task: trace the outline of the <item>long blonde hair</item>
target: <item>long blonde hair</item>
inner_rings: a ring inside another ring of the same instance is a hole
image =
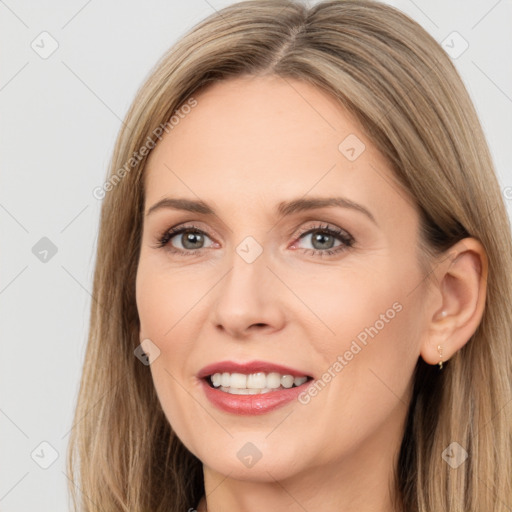
[[[150,371],[133,354],[140,341],[134,286],[141,240],[144,199],[143,173],[147,157],[141,150],[194,94],[214,82],[242,75],[271,75],[306,81],[329,93],[357,117],[368,136],[392,165],[398,181],[407,188],[421,211],[422,255],[436,255],[468,235],[480,240],[486,250],[489,264],[486,305],[481,323],[467,344],[446,363],[442,373],[419,358],[414,377],[414,389],[396,469],[396,509],[410,512],[455,511],[504,512],[512,507],[511,339],[512,247],[509,221],[484,135],[465,87],[448,56],[423,28],[393,7],[364,0],[325,1],[308,8],[299,2],[254,0],[230,5],[199,23],[163,56],[138,92],[117,139],[103,199],[93,287],[89,338],[68,454],[69,487],[75,511],[184,511],[196,506],[204,491],[202,463],[185,448],[171,429],[155,393]],[[468,459],[456,469],[445,462],[441,453],[454,441],[467,451]]]

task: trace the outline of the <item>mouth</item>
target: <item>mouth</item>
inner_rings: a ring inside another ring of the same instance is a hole
[[[287,373],[269,372],[242,373],[216,372],[203,378],[210,387],[229,394],[238,395],[256,395],[276,392],[282,390],[300,387],[314,378],[307,375],[292,375]]]
[[[246,362],[222,361],[208,365],[198,372],[197,377],[201,383],[205,397],[209,400],[212,405],[224,412],[236,415],[258,415],[267,413],[298,400],[298,396],[312,383],[314,377],[310,375],[303,370],[260,360],[255,360]]]

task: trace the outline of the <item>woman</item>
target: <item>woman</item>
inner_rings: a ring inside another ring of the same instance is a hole
[[[420,26],[392,7],[364,0],[326,1],[309,8],[294,2],[251,1],[229,6],[200,23],[164,56],[137,95],[118,138],[104,194],[96,267],[90,333],[68,462],[70,474],[80,469],[70,489],[80,510],[167,511],[273,510],[414,511],[504,511],[511,508],[511,240],[509,223],[482,130],[467,93],[448,56]]]

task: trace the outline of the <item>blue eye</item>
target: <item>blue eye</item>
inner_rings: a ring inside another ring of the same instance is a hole
[[[325,225],[319,225],[301,232],[298,240],[302,240],[310,236],[313,249],[308,249],[300,248],[304,253],[322,257],[337,254],[353,246],[355,240],[347,231]],[[157,248],[164,248],[172,253],[190,256],[197,254],[202,249],[209,248],[204,246],[205,239],[211,239],[208,234],[196,226],[192,225],[185,225],[172,228],[168,230],[158,238]],[[171,241],[176,238],[181,246],[177,248]],[[213,242],[209,247],[216,246]],[[338,241],[338,245],[333,245]]]

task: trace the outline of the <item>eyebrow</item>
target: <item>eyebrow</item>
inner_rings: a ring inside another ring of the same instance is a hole
[[[282,217],[291,215],[293,213],[329,207],[341,207],[355,210],[367,216],[373,223],[377,225],[376,219],[370,211],[360,204],[346,198],[340,197],[313,197],[309,198],[301,198],[289,201],[279,203],[276,208],[277,214]],[[216,215],[214,209],[206,203],[200,200],[194,200],[178,198],[171,198],[167,197],[159,201],[149,208],[146,217],[157,210],[168,209],[182,210],[205,215]]]

